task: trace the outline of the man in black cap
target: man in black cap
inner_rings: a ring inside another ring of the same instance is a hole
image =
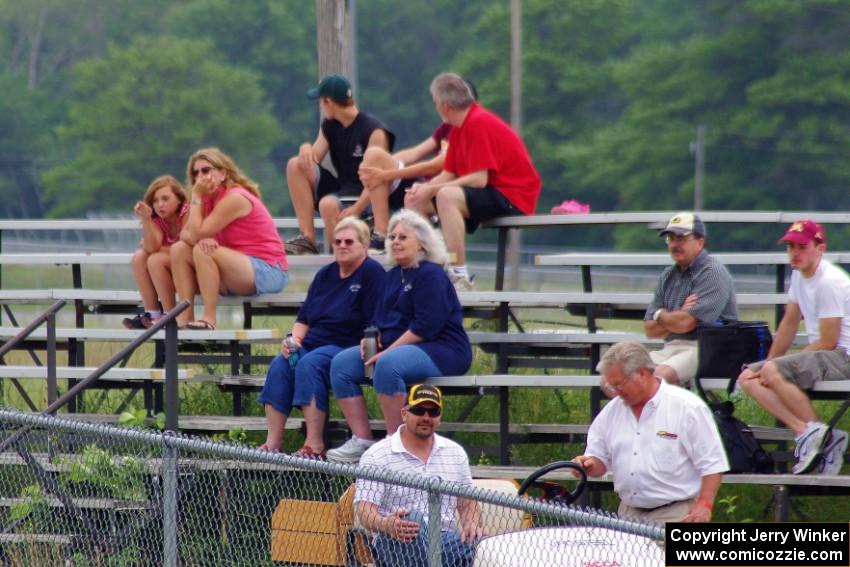
[[[406,404],[401,411],[403,423],[395,434],[376,443],[363,454],[359,464],[404,473],[425,475],[472,486],[471,474],[467,456],[463,448],[455,442],[435,433],[440,423],[442,408],[442,394],[436,386],[420,384],[411,388]],[[375,532],[375,557],[377,565],[419,566],[427,564],[428,539],[427,534],[429,492],[360,478],[357,482],[354,504],[359,520],[364,527]],[[480,516],[480,508],[477,502],[444,495],[440,504],[441,548],[442,565],[462,567],[472,565],[473,545],[482,534]]]
[[[316,139],[312,144],[302,143],[297,156],[290,158],[286,167],[287,183],[301,233],[286,242],[286,251],[291,254],[315,254],[319,252],[313,219],[314,208],[318,210],[324,222],[326,235],[331,235],[337,222],[347,216],[360,216],[370,204],[369,193],[364,191],[357,172],[368,147],[377,147],[391,152],[396,138],[379,120],[355,106],[349,81],[341,75],[332,74],[324,77],[317,86],[307,92],[308,99],[319,100],[323,119]],[[336,176],[319,164],[329,152]],[[385,230],[388,219],[375,219],[375,223],[382,222]],[[347,206],[343,204],[343,198],[348,202]]]
[[[692,213],[682,212],[673,216],[659,235],[665,237],[669,252],[675,264],[662,273],[644,318],[646,337],[651,338],[663,338],[665,342],[663,349],[651,352],[652,361],[657,365],[655,375],[673,384],[685,385],[693,379],[697,371],[698,359],[696,328],[700,322],[711,323],[718,320],[729,321],[737,320],[738,313],[732,276],[724,266],[705,251],[706,227],[699,217]]]

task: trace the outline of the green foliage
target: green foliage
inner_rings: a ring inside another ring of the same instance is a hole
[[[247,439],[247,433],[244,428],[235,428],[228,431],[227,437],[230,442],[235,443],[244,444]]]
[[[39,217],[43,214],[37,173],[38,157],[47,145],[47,102],[42,92],[34,93],[27,89],[25,77],[20,73],[13,74],[0,74],[0,91],[4,92],[0,100],[0,172],[0,217]]]
[[[118,422],[120,426],[142,428],[148,427],[147,412],[146,408],[141,408],[134,410],[126,410],[119,415]],[[160,430],[164,430],[165,426],[165,415],[162,411],[153,416],[150,425],[153,429]]]
[[[544,181],[539,213],[569,196],[587,201],[598,211],[692,208],[695,164],[689,148],[700,123],[707,127],[704,205],[708,209],[838,209],[850,207],[850,167],[843,153],[849,141],[850,21],[844,0],[719,0],[684,3],[673,0],[527,0],[522,3],[523,135]],[[274,214],[284,214],[283,163],[316,130],[317,107],[303,96],[317,76],[314,3],[295,0],[189,0],[175,4],[166,0],[37,0],[27,3],[0,1],[0,86],[5,94],[0,103],[0,216],[79,215],[91,211],[126,211],[152,177],[165,172],[182,176],[186,155],[203,145],[216,145],[228,151],[264,187],[264,196]],[[437,72],[457,69],[476,83],[483,103],[507,119],[510,101],[510,7],[508,2],[434,0],[429,3],[374,0],[357,4],[357,105],[381,118],[397,134],[399,147],[414,144],[429,134],[438,121],[426,87]],[[651,236],[631,226],[614,235],[571,231],[566,244],[632,248],[652,246]],[[714,248],[759,249],[776,238],[742,226],[711,240]],[[544,231],[529,234],[529,241],[563,242],[562,232]],[[838,245],[850,240],[850,228],[831,240]]]
[[[126,500],[143,500],[146,496],[146,490],[143,482],[144,474],[144,459],[132,457],[116,457],[109,451],[95,445],[88,445],[83,449],[82,458],[78,461],[72,460],[67,463],[68,473],[62,478],[66,483],[75,484],[83,483],[101,490],[110,497]]]
[[[21,491],[21,501],[11,505],[9,511],[9,520],[14,521],[26,520],[25,525],[30,528],[36,526],[42,521],[46,520],[50,517],[49,510],[49,506],[42,492],[40,485],[36,484],[25,486]]]
[[[68,161],[47,171],[43,177],[53,216],[77,214],[94,209],[124,209],[141,196],[148,182],[157,175],[170,173],[182,178],[186,156],[199,147],[216,145],[233,156],[248,173],[256,163],[264,162],[279,129],[265,102],[257,75],[253,72],[217,62],[209,42],[162,37],[139,37],[127,48],[111,48],[106,57],[79,64],[74,69],[74,101],[70,107],[68,124],[58,129],[59,138],[69,156]],[[69,188],[74,188],[74,199],[66,198]]]

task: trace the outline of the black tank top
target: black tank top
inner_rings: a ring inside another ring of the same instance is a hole
[[[351,193],[361,194],[362,186],[358,174],[358,170],[372,134],[377,129],[383,129],[387,135],[389,146],[389,151],[392,152],[396,136],[386,128],[378,119],[363,111],[359,111],[354,121],[346,129],[339,121],[324,119],[321,124],[321,129],[329,145],[330,158],[336,171],[342,194]],[[351,191],[353,185],[357,187],[356,191]]]

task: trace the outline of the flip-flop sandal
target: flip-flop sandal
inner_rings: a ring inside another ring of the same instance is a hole
[[[265,443],[258,447],[258,450],[268,452],[275,453],[279,453],[279,449],[270,448],[268,444]]]
[[[185,330],[205,330],[212,331],[216,330],[215,325],[203,319],[199,319],[199,320],[188,322],[185,327]]]

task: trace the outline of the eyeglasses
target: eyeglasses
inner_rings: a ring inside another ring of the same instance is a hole
[[[344,244],[349,247],[353,245],[356,242],[355,239],[349,238],[345,238],[347,239],[335,239],[332,243],[336,246],[340,246]]]
[[[665,235],[665,240],[666,244],[670,244],[674,242],[679,243],[685,242],[691,239],[693,235],[692,232],[684,235],[675,235],[669,234]]]
[[[390,242],[397,240],[401,242],[403,242],[408,239],[408,235],[404,234],[400,234],[394,235],[395,234],[391,234],[387,236],[387,238]]]
[[[440,407],[425,407],[417,405],[408,408],[408,411],[414,415],[419,416],[423,416],[427,413],[430,418],[436,418],[440,416],[442,411]]]
[[[211,166],[205,166],[195,170],[193,170],[192,174],[196,177],[199,175],[205,175],[207,174],[215,168]]]
[[[613,391],[620,392],[624,389],[626,385],[632,378],[631,376],[625,378],[625,379],[616,385],[609,382],[606,382],[608,388]]]

